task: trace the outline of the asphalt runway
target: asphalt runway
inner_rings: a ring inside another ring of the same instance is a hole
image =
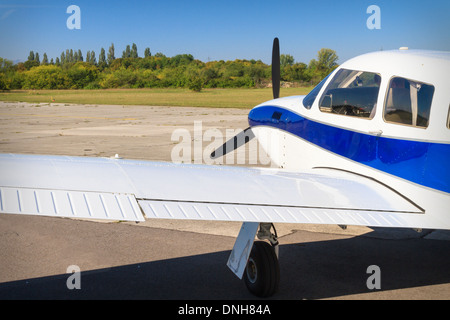
[[[225,265],[241,225],[234,223],[194,222],[157,220],[140,223],[109,223],[81,220],[13,215],[0,215],[0,299],[69,299],[238,300],[255,299]],[[450,299],[450,237],[448,232],[439,231],[418,233],[411,230],[349,227],[345,231],[336,226],[280,225],[276,226],[279,234],[281,278],[280,291],[270,299],[277,300],[327,299]],[[217,128],[225,134],[227,128],[247,128],[247,110],[132,106],[106,106],[10,103],[0,102],[0,153],[53,154],[83,156],[113,156],[118,153],[123,158],[171,161],[171,152],[177,142],[170,139],[173,132],[177,127],[194,132],[194,121],[202,120],[202,130]],[[68,266],[79,266],[81,289],[67,289]],[[367,271],[370,266],[378,266],[380,289],[369,289],[367,283],[371,274]],[[254,163],[249,150],[244,150],[246,154],[246,165]]]

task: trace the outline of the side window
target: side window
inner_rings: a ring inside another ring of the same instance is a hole
[[[356,117],[367,118],[372,119],[375,113],[381,78],[380,74],[353,70],[341,69],[336,74],[325,90],[319,103],[319,107],[322,112],[326,112]]]
[[[384,121],[389,122],[425,128],[428,127],[431,104],[434,92],[434,86],[426,84],[416,81],[399,77],[393,77],[390,82],[384,108]]]

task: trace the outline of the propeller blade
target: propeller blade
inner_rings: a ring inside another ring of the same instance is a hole
[[[216,159],[229,153],[244,145],[252,139],[256,137],[250,127],[249,127],[244,130],[226,142],[220,147],[214,151],[210,155],[211,159]],[[279,98],[280,86],[281,79],[280,70],[280,56],[279,39],[275,38],[273,43],[272,58],[272,79],[273,95],[274,99]]]
[[[273,43],[272,60],[272,78],[273,98],[275,99],[279,98],[280,88],[281,75],[280,74],[280,54],[279,39],[275,38]]]
[[[254,133],[252,132],[251,127],[249,127],[244,130],[226,142],[220,147],[214,151],[210,154],[211,159],[216,159],[230,152],[235,150],[241,146],[246,144],[248,142],[255,137]]]

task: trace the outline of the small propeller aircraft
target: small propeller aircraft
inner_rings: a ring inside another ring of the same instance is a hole
[[[447,78],[450,73],[450,52],[410,50],[406,48],[365,54],[346,61],[318,84],[308,95],[279,98],[280,84],[279,40],[275,37],[272,56],[273,99],[254,107],[248,115],[249,127],[211,154],[213,158],[220,157],[255,138],[271,158],[274,168],[252,168],[168,163],[120,159],[7,154],[0,155],[0,213],[138,221],[155,218],[197,220],[242,221],[242,226],[230,255],[227,265],[240,279],[244,278],[247,288],[255,295],[265,297],[273,295],[278,289],[280,273],[278,258],[278,241],[274,223],[304,223],[450,230],[450,86]]]

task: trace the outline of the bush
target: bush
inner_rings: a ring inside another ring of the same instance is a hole
[[[6,77],[5,76],[3,73],[0,73],[0,90],[9,90],[9,88]]]
[[[100,83],[101,88],[115,88],[124,87],[128,88],[134,86],[137,80],[137,74],[132,70],[121,68],[117,70],[108,74],[104,78]]]
[[[25,76],[23,72],[15,72],[9,76],[10,84],[10,89],[22,89],[25,81]]]
[[[63,73],[62,69],[54,65],[41,65],[43,66],[34,67],[24,73],[23,88],[28,89],[63,89],[69,87],[69,80],[67,76]]]
[[[203,86],[203,82],[202,79],[198,78],[191,78],[188,82],[188,88],[193,91],[195,92],[199,92],[201,91]]]
[[[95,63],[62,61],[55,65],[51,64],[41,65],[35,60],[31,60],[15,65],[0,57],[0,89],[67,89],[74,88],[78,89],[115,88],[128,88],[181,87],[200,92],[204,88],[230,88],[264,86],[271,81],[271,67],[260,61],[251,60],[213,61],[205,63],[195,59],[191,54],[181,54],[170,58],[160,53],[142,58],[120,58],[100,63],[98,67]],[[330,72],[336,68],[337,55],[331,49],[322,49],[318,54],[318,60],[313,59],[308,65],[301,63],[294,63],[292,56],[284,55],[286,61],[281,68],[281,80],[302,83],[318,83]]]
[[[67,70],[67,74],[71,88],[80,89],[85,87],[89,84],[93,82],[97,79],[99,71],[97,67],[85,62],[78,62]]]

